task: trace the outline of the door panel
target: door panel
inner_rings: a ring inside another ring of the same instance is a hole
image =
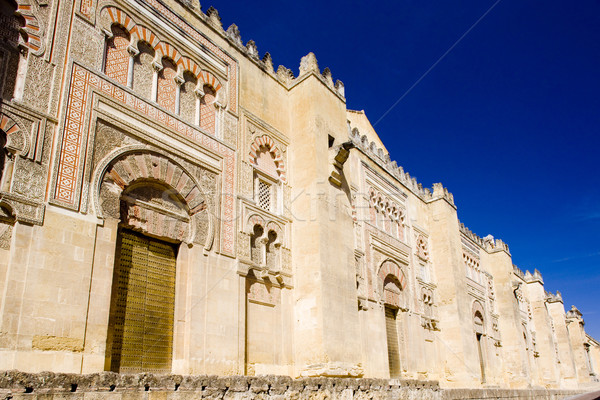
[[[112,342],[111,371],[126,373],[148,372],[163,373],[171,371],[176,259],[174,246],[130,231],[122,230],[119,236],[118,254],[115,265],[115,278],[117,282],[113,290],[115,298],[111,312]]]

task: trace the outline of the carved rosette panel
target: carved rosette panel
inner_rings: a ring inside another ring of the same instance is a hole
[[[427,261],[429,258],[429,254],[427,238],[423,235],[419,234],[416,239],[416,253],[419,258],[424,261]]]
[[[210,210],[215,210],[218,203],[217,197],[218,189],[217,187],[218,183],[217,175],[212,172],[202,168],[198,168],[196,177],[198,178],[200,185],[202,191],[205,196],[205,199]]]
[[[94,138],[94,149],[93,164],[94,166],[98,165],[103,158],[116,149],[129,145],[139,144],[140,142],[125,134],[119,129],[103,121],[99,120],[97,124],[96,132]]]
[[[212,230],[210,226],[210,218],[207,209],[198,213],[193,216],[196,233],[194,237],[194,243],[202,245],[209,242],[208,235]]]

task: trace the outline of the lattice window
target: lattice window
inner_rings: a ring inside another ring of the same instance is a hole
[[[272,185],[265,182],[259,179],[258,184],[258,205],[262,208],[270,212],[272,208]]]

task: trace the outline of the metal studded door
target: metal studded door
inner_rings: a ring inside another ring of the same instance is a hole
[[[167,243],[126,230],[122,230],[119,236],[118,251],[115,269],[113,288],[113,299],[111,312],[112,346],[110,368],[114,372],[129,373],[147,372],[158,373],[167,373],[171,371],[175,283],[175,269],[176,259],[174,247]]]

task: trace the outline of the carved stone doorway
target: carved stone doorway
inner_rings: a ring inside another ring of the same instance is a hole
[[[107,369],[121,373],[138,373],[142,372],[163,373],[170,373],[173,349],[174,304],[175,300],[175,273],[177,249],[175,245],[142,235],[128,229],[121,229],[119,233],[116,254],[109,325],[108,345],[109,355]]]

